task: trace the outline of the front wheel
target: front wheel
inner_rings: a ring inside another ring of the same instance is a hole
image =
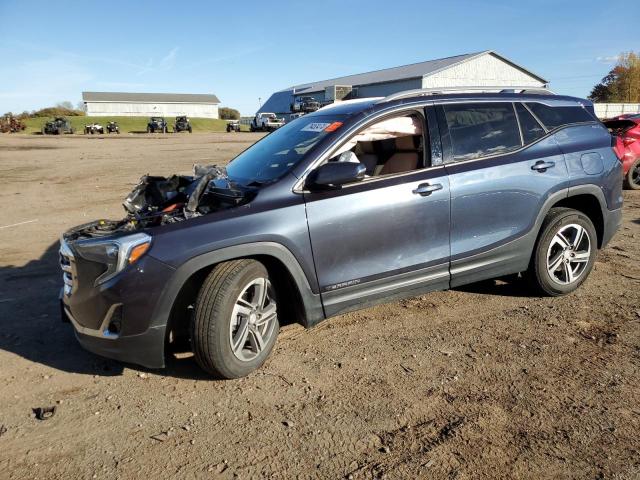
[[[590,273],[594,265],[597,252],[597,237],[595,229],[590,219],[579,211],[567,208],[553,208],[546,217],[534,250],[530,266],[527,275],[534,286],[543,293],[549,296],[561,296],[572,292],[584,282]]]
[[[629,189],[636,190],[640,190],[640,158],[631,165],[625,177],[625,187]]]
[[[274,346],[279,330],[275,289],[263,264],[255,260],[241,259],[222,263],[216,266],[206,279],[197,297],[191,328],[191,338],[196,361],[207,372],[218,377],[229,379],[245,376],[263,364]]]

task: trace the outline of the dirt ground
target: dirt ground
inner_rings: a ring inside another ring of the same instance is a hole
[[[122,135],[117,138],[58,138],[0,135],[0,204],[4,207],[0,225],[0,478],[329,478],[583,478],[640,479],[640,192],[625,192],[624,226],[600,256],[589,279],[575,294],[555,299],[532,297],[521,284],[492,281],[376,307],[332,319],[309,331],[295,325],[285,327],[266,366],[245,379],[215,382],[203,375],[189,355],[170,360],[166,370],[152,371],[103,359],[80,349],[69,324],[60,323],[57,298],[62,279],[57,264],[57,238],[64,229],[100,217],[121,217],[121,200],[143,173],[189,172],[193,163],[221,163],[259,138],[258,133],[151,136]],[[36,420],[32,408],[56,405],[56,415],[47,421]]]

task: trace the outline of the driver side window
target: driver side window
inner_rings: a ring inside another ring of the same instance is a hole
[[[342,146],[330,161],[335,162],[358,162],[364,165],[366,169],[366,178],[392,175],[421,169],[425,167],[425,153],[423,119],[419,114],[411,114],[384,119],[368,127],[355,135]]]

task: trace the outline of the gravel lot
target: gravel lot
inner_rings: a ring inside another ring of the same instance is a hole
[[[332,319],[309,331],[295,324],[284,328],[270,359],[262,369],[245,379],[213,382],[201,373],[190,355],[172,359],[164,371],[151,371],[99,358],[80,349],[70,326],[59,321],[57,296],[62,281],[57,265],[57,237],[66,228],[99,217],[122,217],[121,200],[143,173],[189,173],[193,163],[222,163],[260,137],[259,133],[57,138],[0,134],[0,201],[4,208],[0,226],[0,478],[193,478],[346,478],[640,478],[640,248],[640,192],[625,192],[624,227],[600,255],[590,278],[574,295],[555,299],[532,297],[521,284],[492,281],[376,307]],[[57,414],[47,421],[36,420],[32,408],[57,405]]]

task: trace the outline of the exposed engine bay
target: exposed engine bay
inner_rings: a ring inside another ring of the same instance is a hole
[[[144,175],[122,203],[127,215],[122,220],[99,220],[76,227],[65,234],[65,239],[73,241],[83,239],[103,237],[121,233],[130,233],[145,228],[178,222],[242,204],[251,199],[257,189],[242,186],[229,179],[224,168],[213,165],[206,166],[194,165],[193,175],[172,175],[168,177]]]

